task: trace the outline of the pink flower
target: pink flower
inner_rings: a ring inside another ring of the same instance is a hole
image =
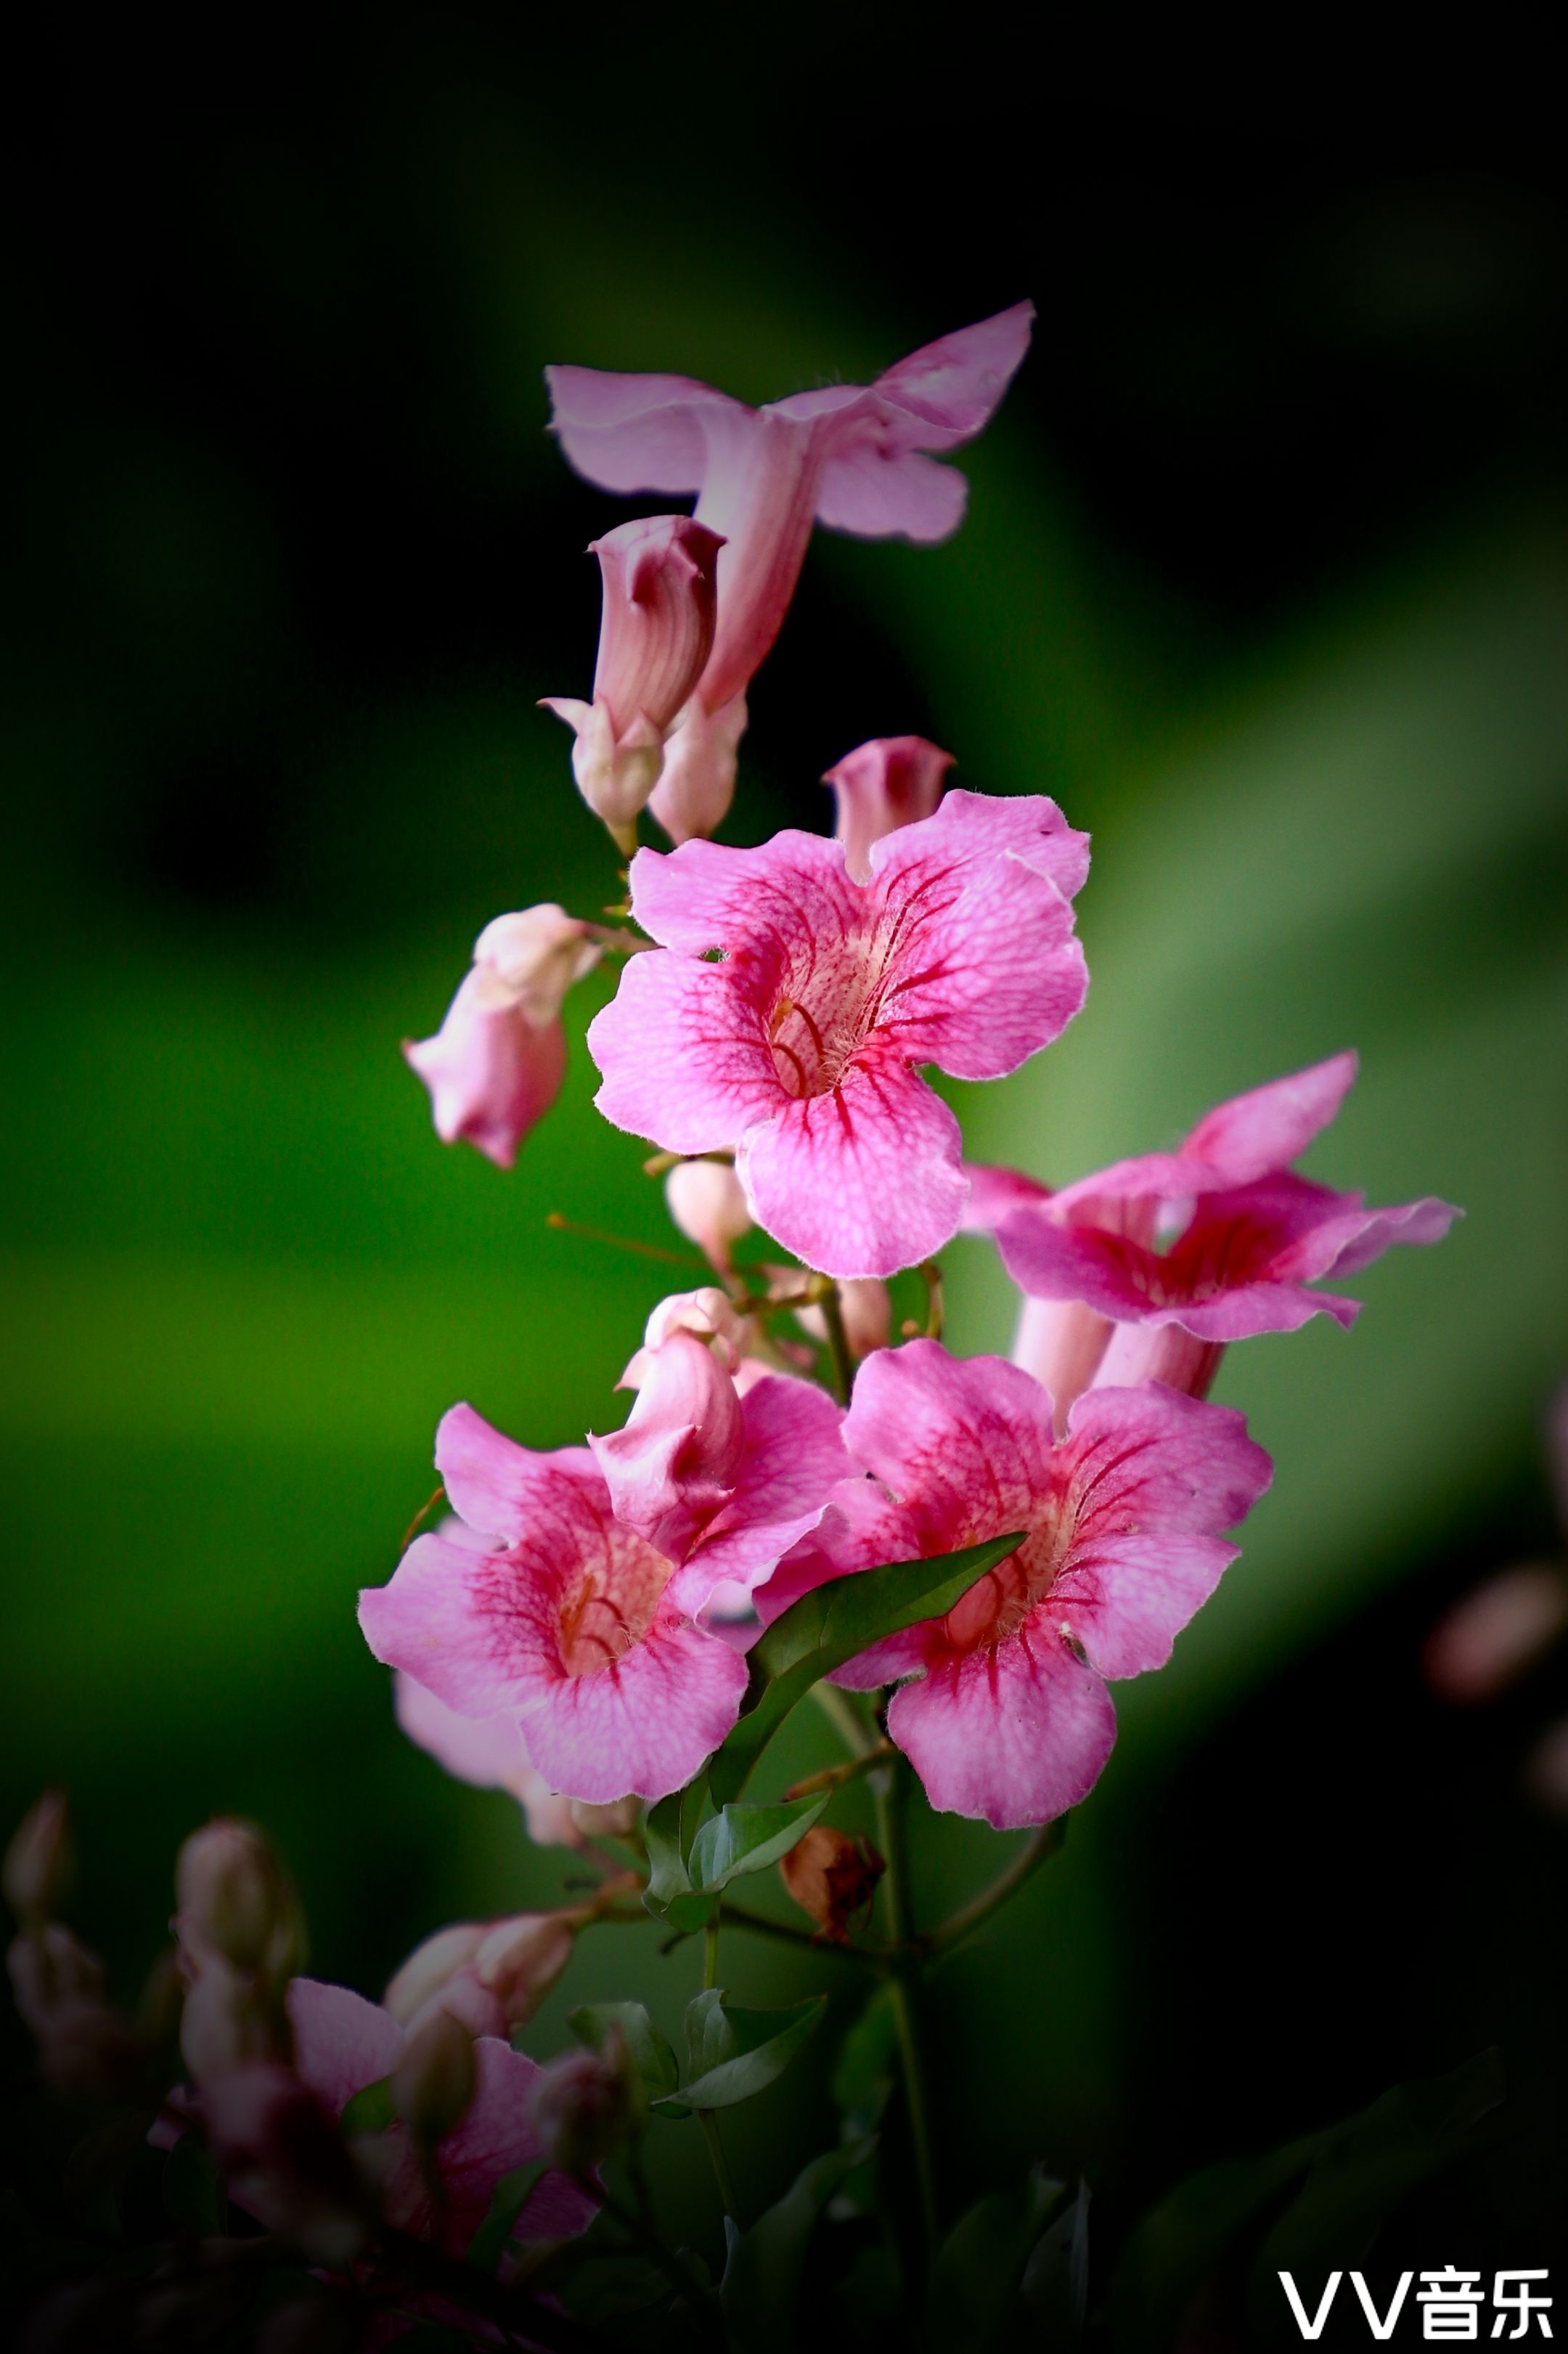
[[[1320,1311],[1349,1326],[1361,1303],[1308,1287],[1319,1278],[1359,1272],[1394,1243],[1435,1243],[1460,1213],[1431,1197],[1393,1210],[1368,1209],[1360,1193],[1338,1193],[1294,1174],[1287,1166],[1334,1117],[1356,1073],[1355,1055],[1345,1054],[1234,1099],[1205,1117],[1175,1152],[1126,1161],[1054,1193],[1013,1172],[971,1171],[970,1224],[993,1226],[1004,1263],[1032,1303],[1049,1303],[1021,1330],[1020,1346],[1033,1368],[1062,1400],[1089,1382],[1107,1386],[1156,1377],[1197,1394],[1209,1384],[1226,1342],[1267,1331],[1294,1330]]]
[[[423,1941],[395,1973],[384,1994],[384,2008],[410,2032],[437,2009],[449,2011],[472,2036],[493,2035],[505,2039],[512,2029],[530,2020],[571,1958],[579,1916],[556,1912],[517,1915],[493,1922],[452,1924]]]
[[[578,1846],[581,1842],[572,1819],[570,1802],[554,1793],[546,1780],[530,1764],[515,1720],[503,1716],[480,1720],[458,1713],[412,1677],[399,1671],[394,1679],[396,1716],[402,1731],[454,1777],[479,1788],[501,1788],[515,1797],[523,1808],[529,1838],[538,1845]],[[462,1525],[452,1519],[443,1532],[450,1543],[462,1546],[466,1536],[456,1533]],[[491,1552],[501,1548],[482,1543],[468,1549]]]
[[[590,481],[613,493],[697,493],[695,519],[720,535],[717,631],[684,723],[702,737],[716,721],[720,738],[686,747],[680,789],[654,811],[678,840],[712,828],[727,806],[747,686],[774,642],[797,581],[814,522],[867,538],[897,535],[924,545],[948,538],[962,519],[968,486],[962,474],[923,453],[950,451],[983,430],[1027,348],[1034,312],[1023,302],[911,354],[868,387],[835,387],[800,393],[755,410],[696,380],[668,375],[617,375],[573,366],[546,370],[554,408],[553,427],[571,464]]]
[[[630,868],[635,917],[664,950],[630,959],[615,1000],[590,1025],[589,1048],[604,1076],[598,1107],[613,1123],[683,1154],[730,1148],[757,1221],[806,1263],[840,1278],[886,1276],[943,1246],[958,1227],[967,1193],[955,1118],[914,1071],[923,1062],[969,1080],[1001,1076],[1055,1038],[1082,1004],[1087,979],[1069,904],[1087,872],[1087,841],[1043,797],[996,800],[955,790],[934,815],[874,844],[866,885],[848,876],[842,845],[791,831],[752,851],[692,842],[670,855],[641,851]]]
[[[685,1784],[734,1723],[746,1683],[745,1662],[724,1642],[695,1626],[670,1592],[673,1563],[615,1515],[602,1472],[586,1447],[536,1454],[505,1438],[462,1405],[441,1421],[435,1457],[451,1502],[469,1527],[503,1541],[502,1550],[482,1553],[435,1533],[415,1540],[387,1586],[362,1594],[359,1620],[373,1653],[408,1673],[459,1714],[482,1720],[503,1717],[518,1726],[528,1759],[556,1791],[592,1803],[664,1796]]]
[[[440,2192],[439,2201],[400,2122],[381,2133],[376,2154],[383,2214],[391,2227],[438,2244],[454,2257],[461,2257],[488,2211],[494,2188],[503,2175],[545,2154],[527,2114],[539,2071],[535,2062],[487,2034],[473,2042],[476,2079],[473,2097],[459,2122],[437,2141],[431,2157]],[[408,2033],[387,2011],[344,1988],[297,1977],[289,1987],[287,2009],[293,2037],[295,2073],[335,2122],[355,2094],[394,2073],[405,2052]],[[560,2174],[543,2177],[522,2210],[516,2235],[532,2240],[571,2237],[585,2229],[597,2211],[588,2196]]]
[[[404,1055],[430,1092],[434,1127],[443,1142],[466,1140],[503,1169],[512,1168],[522,1138],[553,1104],[565,1076],[566,1044],[559,1015],[566,991],[598,961],[601,950],[584,924],[548,904],[494,918],[476,941],[473,966],[458,989],[438,1034],[423,1042],[404,1044]]]
[[[1091,1392],[1074,1407],[1065,1439],[1054,1441],[1051,1398],[1031,1376],[996,1358],[955,1361],[938,1342],[918,1340],[865,1362],[844,1426],[847,1447],[873,1478],[845,1483],[823,1528],[779,1574],[778,1603],[825,1577],[889,1561],[937,1555],[1018,1528],[1027,1532],[1020,1550],[971,1589],[944,1619],[926,1622],[862,1653],[837,1680],[861,1690],[904,1679],[888,1709],[888,1732],[913,1760],[934,1806],[1008,1828],[1048,1820],[1085,1797],[1115,1742],[1115,1713],[1105,1681],[1157,1668],[1238,1550],[1218,1533],[1241,1520],[1270,1482],[1270,1458],[1246,1437],[1243,1416],[1150,1386]]]
[[[908,736],[871,740],[842,758],[822,779],[834,789],[837,805],[836,839],[844,845],[847,871],[857,883],[869,879],[871,846],[892,832],[932,815],[939,804],[953,757],[922,737]]]
[[[750,1594],[798,1540],[819,1523],[832,1490],[849,1469],[840,1435],[841,1411],[819,1387],[779,1373],[758,1378],[741,1394],[716,1352],[691,1331],[678,1329],[636,1361],[640,1391],[624,1429],[589,1442],[607,1483],[615,1516],[679,1565],[669,1589],[671,1600],[694,1616],[705,1608],[719,1584]]]
[[[636,846],[635,821],[661,774],[664,739],[701,674],[713,644],[715,618],[715,565],[722,539],[702,523],[681,516],[660,516],[626,523],[590,546],[599,561],[603,593],[600,638],[591,705],[571,698],[545,698],[546,705],[573,727],[577,739],[572,764],[583,797],[628,854]]]

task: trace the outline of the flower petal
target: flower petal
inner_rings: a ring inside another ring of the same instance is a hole
[[[297,1976],[290,1981],[285,2002],[294,2044],[294,2065],[301,2079],[322,2101],[335,2119],[355,2093],[385,2077],[395,2068],[403,2050],[404,2031],[387,2011],[347,1988]]]
[[[529,1752],[554,1787],[581,1801],[605,1805],[629,1794],[652,1801],[685,1786],[734,1725],[747,1682],[747,1660],[723,1640],[685,1622],[666,1603],[645,1635],[613,1665],[576,1676],[558,1675],[540,1684],[524,1718]]]
[[[1010,1829],[1049,1821],[1086,1797],[1115,1745],[1116,1720],[1110,1695],[1099,1676],[1075,1658],[1064,1642],[1032,1621],[996,1649],[941,1655],[929,1660],[925,1675],[901,1686],[888,1707],[888,1732],[915,1765],[933,1807]]]
[[[648,492],[700,493],[708,460],[704,416],[715,409],[742,409],[742,404],[694,379],[673,375],[611,372],[558,364],[544,370],[553,406],[552,428],[575,471],[605,490],[624,493]]]
[[[653,952],[630,959],[614,1000],[596,1016],[588,1032],[588,1050],[604,1077],[594,1102],[610,1123],[679,1153],[728,1149],[748,1126],[775,1113],[784,1094],[755,1007],[733,970],[691,958]],[[693,842],[674,856],[713,845]]]
[[[670,1599],[694,1617],[705,1606],[720,1580],[732,1581],[748,1593],[767,1577],[800,1538],[819,1523],[837,1484],[847,1475],[848,1458],[841,1437],[842,1411],[816,1384],[770,1372],[748,1388],[741,1403],[745,1442],[733,1495],[705,1527],[686,1564],[671,1582]]]
[[[852,1063],[837,1087],[825,1095],[788,1098],[779,1115],[744,1134],[735,1161],[759,1225],[806,1264],[838,1278],[886,1277],[940,1250],[958,1229],[968,1188],[960,1170],[961,1135],[954,1114],[906,1066],[888,1055]]]
[[[450,1504],[470,1529],[510,1542],[526,1533],[537,1515],[560,1509],[577,1491],[572,1483],[593,1479],[593,1464],[586,1447],[538,1453],[523,1447],[490,1425],[467,1404],[450,1408],[438,1428],[435,1458]]]

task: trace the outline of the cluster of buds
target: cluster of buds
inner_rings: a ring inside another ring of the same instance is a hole
[[[153,2039],[163,2022],[158,1997],[163,1981],[150,1985],[142,2020],[133,2021],[111,2000],[103,1962],[58,1917],[73,1879],[73,1851],[68,1808],[63,1792],[47,1790],[17,1828],[6,1851],[0,1881],[19,1926],[7,1952],[7,1967],[17,2011],[34,2040],[41,2078],[56,2091],[70,2098],[108,2104],[133,2097],[143,2075]]]
[[[180,2026],[180,2049],[195,2083],[204,2089],[252,2064],[288,2058],[289,2041],[284,2003],[289,1982],[302,1960],[302,1925],[296,1895],[270,1842],[253,1826],[235,1819],[218,1819],[186,1839],[177,1860],[175,1931],[186,1994]]]
[[[488,2034],[503,2037],[530,2019],[570,1960],[581,1913],[561,1912],[523,1914],[488,1924],[457,1923],[432,1935],[404,1962],[387,1985],[383,2006],[413,2037],[439,2013],[460,2020],[471,2037]]]

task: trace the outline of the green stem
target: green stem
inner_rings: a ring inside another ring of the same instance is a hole
[[[869,1728],[848,1695],[837,1687],[821,1680],[811,1687],[810,1696],[825,1715],[845,1748],[856,1758],[870,1758],[882,1745],[878,1735]]]
[[[738,2223],[740,2216],[729,2176],[716,2114],[708,2110],[699,2110],[697,2114],[707,2147],[715,2176],[726,2214]]]
[[[1006,1903],[1049,1856],[1057,1851],[1064,1843],[1065,1817],[1037,1829],[994,1881],[979,1896],[949,1916],[926,1940],[925,1950],[933,1956],[949,1952]]]
[[[835,1389],[841,1404],[849,1405],[853,1375],[853,1366],[842,1317],[841,1296],[836,1284],[830,1284],[824,1292],[821,1303],[828,1337]]]
[[[715,1988],[718,1983],[719,1938],[721,1919],[720,1909],[715,1905],[711,1912],[705,1930],[703,1986],[705,1990]]]
[[[928,2263],[937,2231],[937,2209],[930,2117],[911,1985],[906,1972],[897,1971],[889,1981],[916,2169],[925,2259]],[[892,1766],[874,1776],[879,1840],[886,1867],[883,1885],[885,1895],[889,1942],[897,1949],[911,1945],[900,1787],[896,1766]]]

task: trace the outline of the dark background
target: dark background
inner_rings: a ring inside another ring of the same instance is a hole
[[[1313,1170],[1386,1200],[1440,1191],[1470,1214],[1448,1245],[1372,1270],[1362,1327],[1246,1343],[1221,1377],[1280,1467],[1239,1564],[1160,1680],[1122,1692],[1123,1743],[1066,1848],[988,1944],[948,1967],[946,2163],[955,2196],[1033,2155],[1091,2174],[1110,2229],[1194,2164],[1273,2144],[1494,2042],[1548,2118],[1563,2087],[1568,1825],[1523,1794],[1520,1761],[1568,1698],[1562,1659],[1489,1711],[1447,1712],[1420,1684],[1416,1649],[1443,1605],[1488,1570],[1562,1547],[1535,1424],[1568,1359],[1564,367],[1568,216],[1547,139],[1528,122],[1244,121],[1171,103],[871,104],[863,56],[789,123],[747,113],[710,56],[701,103],[558,74],[525,39],[446,16],[202,53],[63,37],[22,100],[13,200],[13,525],[2,707],[8,792],[6,1346],[0,1387],[8,1561],[0,1789],[13,1816],[46,1776],[71,1784],[86,1856],[79,1920],[129,1980],[156,1949],[178,1838],[218,1808],[266,1819],[300,1873],[321,1972],[369,1988],[438,1920],[510,1908],[559,1884],[503,1798],[459,1788],[400,1741],[352,1615],[428,1491],[433,1421],[460,1394],[540,1447],[599,1426],[660,1274],[545,1230],[548,1209],[667,1241],[634,1145],[596,1121],[587,1058],[512,1178],[435,1143],[397,1041],[432,1029],[483,920],[545,896],[595,911],[615,877],[538,695],[587,691],[598,601],[586,541],[626,510],[572,478],[545,434],[544,362],[683,370],[755,400],[879,366],[1027,292],[1041,309],[1033,354],[969,471],[970,521],[940,552],[817,537],[782,640],[757,684],[730,839],[829,819],[820,771],[868,734],[921,729],[955,749],[966,785],[1053,792],[1098,845],[1081,914],[1095,991],[1070,1038],[1015,1083],[959,1095],[973,1150],[1057,1179],[1171,1140],[1218,1097],[1352,1043],[1364,1076]],[[1422,2264],[1500,2230],[1499,2262],[1541,2262],[1561,2183],[1552,2160],[1472,2182]],[[675,2014],[694,1965],[605,1931],[536,2024],[533,2049],[557,2046],[567,2001],[635,1989]],[[950,1255],[959,1345],[1005,1346],[1006,1288],[977,1245]],[[995,1842],[949,1823],[923,1840],[927,1909],[987,1875]],[[738,2148],[760,2194],[772,2139],[810,2149],[805,2076]],[[728,1959],[743,1999],[787,1995],[794,1965],[764,1947]]]

